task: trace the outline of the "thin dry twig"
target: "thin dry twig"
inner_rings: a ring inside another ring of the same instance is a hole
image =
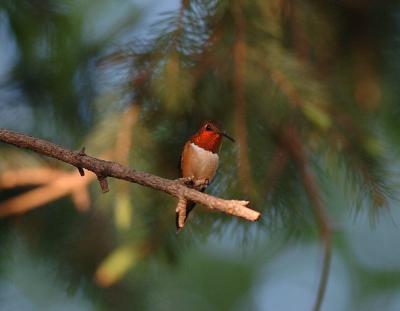
[[[247,207],[249,203],[248,201],[230,200],[226,200],[209,195],[187,187],[178,181],[170,180],[147,173],[131,169],[118,163],[99,159],[73,151],[47,141],[5,129],[0,129],[0,141],[22,148],[29,149],[36,152],[59,160],[77,167],[81,167],[94,173],[102,178],[111,177],[121,179],[135,183],[161,191],[165,192],[178,198],[182,197],[194,202],[205,206],[212,210],[216,210],[252,221],[258,220],[262,214]]]
[[[332,230],[331,225],[326,208],[323,202],[315,175],[310,167],[305,150],[295,129],[290,128],[284,133],[283,140],[288,149],[293,159],[297,165],[304,184],[305,190],[309,198],[315,214],[319,228],[320,237],[323,244],[323,263],[317,296],[313,309],[315,311],[320,311],[327,285],[329,275],[332,251]]]

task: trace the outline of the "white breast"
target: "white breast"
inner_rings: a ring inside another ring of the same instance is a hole
[[[202,148],[193,143],[190,143],[188,153],[190,154],[189,161],[187,164],[188,173],[193,176],[197,179],[202,179],[206,178],[212,180],[216,172],[218,166],[219,158],[217,154]]]

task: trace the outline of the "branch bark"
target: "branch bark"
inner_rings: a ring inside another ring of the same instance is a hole
[[[99,180],[104,180],[108,177],[112,177],[135,183],[167,193],[178,198],[183,198],[203,205],[212,210],[216,210],[251,221],[255,221],[259,219],[261,215],[260,213],[247,207],[249,203],[248,201],[232,200],[226,200],[209,195],[187,187],[178,181],[163,178],[144,172],[131,169],[115,162],[107,161],[95,158],[81,152],[69,150],[63,147],[42,139],[36,138],[20,133],[5,129],[0,129],[0,141],[22,148],[28,149],[43,155],[54,158],[79,168],[83,168],[92,172],[97,175]]]

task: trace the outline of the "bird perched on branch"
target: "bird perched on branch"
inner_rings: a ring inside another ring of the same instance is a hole
[[[232,141],[235,141],[217,126],[216,124],[210,121],[206,121],[202,125],[200,129],[185,143],[181,157],[180,169],[182,178],[188,186],[203,192],[213,179],[217,170],[219,161],[218,153],[222,142],[222,138],[225,137]],[[194,202],[187,202],[184,200],[180,200],[176,212],[176,228],[178,233],[183,228],[190,211],[194,208],[195,204]]]

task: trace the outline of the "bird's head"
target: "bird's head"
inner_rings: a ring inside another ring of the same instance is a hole
[[[222,142],[222,137],[225,137],[234,142],[234,139],[228,135],[217,126],[214,122],[210,121],[205,121],[202,125],[200,129],[191,137],[191,142],[195,143],[198,146],[206,150],[216,153],[219,151],[220,146]]]

